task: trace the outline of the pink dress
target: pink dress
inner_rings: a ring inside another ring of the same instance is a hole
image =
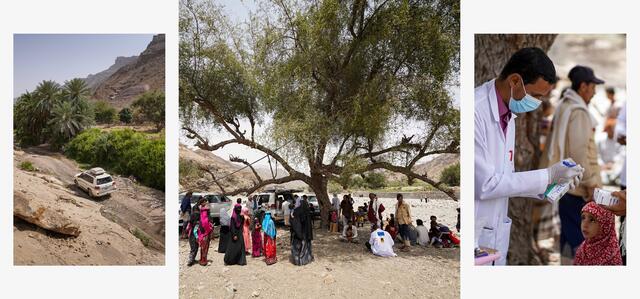
[[[251,221],[251,217],[249,215],[248,211],[249,210],[244,207],[242,209],[242,214],[244,219],[243,228],[243,236],[245,245],[245,249],[246,253],[250,254],[252,250],[251,234],[250,225]]]
[[[252,256],[255,257],[260,257],[262,254],[262,231],[261,226],[259,223],[255,225],[254,230],[252,234],[252,241],[253,245]]]

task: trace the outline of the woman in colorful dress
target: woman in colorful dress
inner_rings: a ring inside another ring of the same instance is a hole
[[[276,249],[276,231],[275,224],[271,216],[270,212],[267,212],[263,220],[262,225],[262,229],[264,232],[264,246],[265,262],[267,265],[271,265],[277,262]]]

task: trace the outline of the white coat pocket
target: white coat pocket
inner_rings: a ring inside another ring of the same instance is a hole
[[[483,247],[495,249],[496,243],[496,229],[492,227],[485,226],[480,230],[480,235],[478,239],[478,246]]]
[[[497,236],[497,245],[495,248],[501,253],[501,259],[506,261],[507,251],[508,253],[510,234],[510,229],[512,224],[512,220],[507,217],[500,225],[498,229]]]

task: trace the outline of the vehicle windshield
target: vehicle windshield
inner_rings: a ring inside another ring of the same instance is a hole
[[[263,195],[259,195],[259,202],[258,202],[260,205],[264,203],[268,203],[269,201],[269,195],[265,195],[267,194]]]
[[[315,196],[312,196],[308,197],[309,202],[317,202],[317,198]]]
[[[110,183],[114,180],[111,179],[113,178],[109,176],[109,177],[98,178],[97,181],[97,185],[101,185]]]

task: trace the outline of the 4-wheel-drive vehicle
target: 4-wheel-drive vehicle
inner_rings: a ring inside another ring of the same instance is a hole
[[[100,197],[105,196],[116,191],[116,186],[113,180],[112,176],[105,172],[103,168],[96,167],[80,173],[76,174],[74,179],[74,183],[81,189],[85,191],[92,197]]]
[[[210,208],[210,213],[211,217],[214,222],[218,223],[220,215],[220,208],[226,207],[227,211],[230,211],[232,207],[232,200],[228,197],[224,195],[215,193],[203,193],[193,192],[191,199],[191,208],[203,197],[209,202]],[[186,192],[179,194],[179,198],[178,205],[180,206],[182,200],[186,194]],[[182,218],[179,221],[179,226],[182,227]]]
[[[284,216],[282,206],[283,202],[291,203],[295,202],[293,196],[297,193],[303,190],[280,188],[275,187],[275,188],[264,190],[264,192],[259,193],[254,196],[254,200],[257,199],[260,206],[262,206],[265,211],[271,212],[272,218],[276,221],[280,221],[284,219]]]

